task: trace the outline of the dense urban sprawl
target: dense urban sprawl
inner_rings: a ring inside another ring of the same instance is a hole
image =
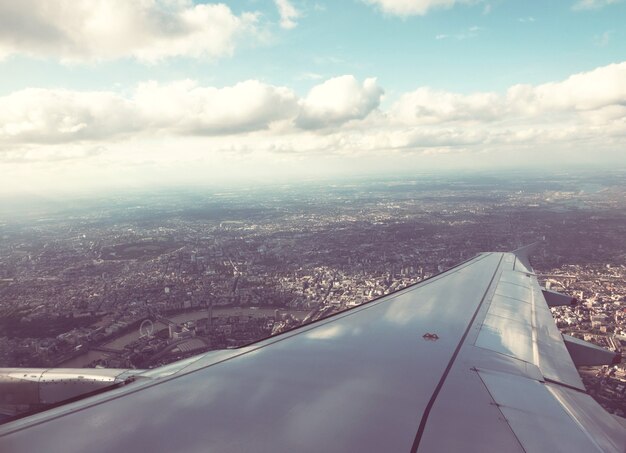
[[[2,214],[0,230],[0,367],[96,366],[149,368],[208,350],[240,346],[384,295],[433,275],[483,251],[505,251],[544,238],[544,246],[533,262],[542,284],[580,299],[578,306],[553,309],[557,324],[563,331],[618,351],[626,337],[626,217],[623,175],[557,175],[549,177],[484,177],[446,178],[424,177],[413,180],[359,181],[330,185],[285,186],[260,190],[154,192],[99,200],[79,200],[70,208],[47,204]],[[626,364],[620,366],[581,370],[590,392],[608,409],[623,416],[626,409]]]

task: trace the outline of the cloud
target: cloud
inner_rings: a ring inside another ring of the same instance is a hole
[[[599,35],[594,36],[593,40],[594,44],[600,47],[604,47],[608,45],[611,39],[611,35],[613,34],[613,30],[608,30]]]
[[[66,90],[25,89],[0,98],[0,143],[63,143],[81,140],[107,140],[136,130],[140,127],[134,104],[111,92],[82,92]]]
[[[249,80],[230,87],[219,88],[198,86],[195,82],[187,80],[163,85],[153,82],[143,83],[138,87],[133,100],[141,118],[151,127],[182,135],[211,135],[232,134],[265,129],[274,121],[292,118],[296,113],[298,108],[296,95],[288,88],[271,86],[255,80]]]
[[[299,11],[293,6],[289,0],[274,0],[279,12],[280,18],[280,24],[282,28],[289,29],[295,28],[298,25],[295,21],[300,15]]]
[[[391,117],[405,124],[439,124],[453,122],[487,122],[526,117],[537,117],[558,112],[577,114],[584,111],[592,111],[626,104],[626,62],[601,67],[588,72],[573,75],[563,81],[547,83],[535,86],[522,84],[511,86],[504,95],[489,92],[466,94],[453,93],[422,87],[412,92],[403,94],[390,110]]]
[[[376,84],[375,79],[367,79],[361,84],[351,75],[328,80],[312,88],[307,98],[301,99],[289,88],[272,86],[253,79],[223,88],[200,86],[195,81],[185,80],[164,84],[152,81],[139,84],[129,98],[111,91],[75,91],[60,89],[24,89],[0,98],[0,144],[47,144],[94,141],[105,141],[123,139],[130,136],[164,134],[183,136],[206,136],[231,135],[269,129],[272,124],[283,121],[289,124],[295,122],[301,127],[311,129],[341,125],[350,120],[364,118],[379,105],[382,90]]]
[[[0,2],[0,59],[15,54],[46,58],[59,58],[67,62],[71,62],[133,58],[147,62],[154,62],[168,57],[183,56],[198,58],[215,58],[232,54],[239,36],[255,32],[256,15],[251,13],[236,15],[225,4],[195,4],[190,0],[167,1],[161,0],[128,1],[124,0],[22,0],[16,1]]]
[[[35,149],[29,148],[7,151],[2,157],[2,162],[7,163],[19,163],[30,164],[38,162],[52,162],[72,160],[82,160],[100,155],[107,151],[104,147],[78,148],[68,148],[66,147],[61,149],[52,147],[45,149]]]
[[[613,64],[598,68],[588,72],[575,74],[563,81],[543,84],[535,87],[528,85],[516,85],[510,88],[507,93],[507,101],[517,110],[531,114],[535,114],[548,111],[568,111],[572,112],[601,109],[608,106],[626,104],[626,62],[618,64]]]
[[[376,6],[386,13],[400,16],[419,15],[424,15],[432,9],[449,8],[453,7],[456,4],[466,4],[477,3],[477,0],[363,0],[368,3]]]
[[[435,37],[436,40],[442,40],[446,39],[453,38],[460,41],[477,37],[482,29],[481,27],[476,26],[472,26],[466,30],[459,33],[453,34],[437,34]]]
[[[622,0],[578,0],[572,7],[573,10],[582,10],[597,9],[613,4],[619,3]]]
[[[164,161],[179,162],[224,154],[248,160],[253,156],[264,156],[265,161],[318,156],[376,156],[381,159],[395,153],[437,156],[469,155],[490,152],[502,157],[512,150],[530,152],[556,150],[593,150],[594,154],[621,149],[626,135],[626,61],[572,75],[566,79],[537,85],[517,84],[502,92],[457,93],[425,87],[401,94],[385,109],[380,106],[383,90],[373,77],[360,81],[350,74],[332,78],[312,87],[307,96],[299,97],[292,89],[251,80],[225,87],[212,87],[185,80],[164,84],[149,82],[141,83],[127,97],[112,91],[76,91],[52,89],[27,89],[0,97],[0,162],[66,159],[103,159],[112,154],[126,162],[136,158],[134,149],[144,149],[151,156],[159,149]],[[93,157],[92,151],[81,154],[81,149],[95,149],[99,147],[108,149]]]
[[[297,80],[319,80],[324,78],[321,74],[313,72],[305,72],[297,76]]]
[[[301,103],[301,110],[296,122],[303,129],[313,129],[338,125],[354,119],[362,119],[379,106],[383,91],[377,84],[375,78],[369,78],[360,84],[353,75],[346,75],[330,79],[319,85],[315,86]]]
[[[48,89],[25,89],[0,98],[0,143],[57,143],[83,141],[115,140],[128,135],[164,133],[180,135],[216,135],[240,133],[268,128],[272,122],[295,116],[298,110],[297,98],[290,89],[263,84],[254,80],[245,81],[230,87],[219,88],[198,86],[194,81],[184,80],[164,85],[153,82],[141,83],[129,99],[113,92],[84,92]]]
[[[391,115],[396,119],[406,124],[430,124],[455,121],[483,121],[497,118],[500,114],[503,107],[499,97],[494,93],[478,93],[466,95],[437,90],[426,87],[422,87],[412,92],[404,94],[391,108]]]

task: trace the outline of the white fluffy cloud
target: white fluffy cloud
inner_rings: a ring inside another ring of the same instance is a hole
[[[289,0],[274,0],[279,12],[280,18],[280,24],[282,28],[289,29],[295,28],[297,24],[295,21],[300,15],[299,11],[295,8]]]
[[[449,8],[457,4],[465,3],[465,4],[478,2],[475,0],[365,0],[366,2],[377,6],[386,13],[403,16],[414,15],[424,15],[432,9],[443,8]]]
[[[412,92],[404,94],[393,106],[391,112],[395,118],[407,124],[433,124],[451,121],[482,121],[497,118],[502,112],[503,106],[498,95],[494,93],[478,93],[466,95],[436,90],[426,87],[422,87]]]
[[[195,4],[190,0],[22,0],[0,2],[0,58],[13,54],[58,58],[68,61],[100,60],[130,57],[152,62],[168,57],[183,56],[215,58],[232,53],[239,35],[254,31],[256,14],[247,13],[237,16],[225,4]]]
[[[79,92],[63,90],[28,89],[0,98],[0,144],[31,143],[56,143],[82,141],[116,140],[130,134],[223,135],[265,129],[274,121],[294,117],[298,111],[297,99],[294,93],[286,88],[276,87],[251,80],[224,88],[202,87],[191,81],[185,80],[165,85],[149,82],[140,85],[131,98],[127,99],[113,92]]]
[[[293,90],[252,80],[221,88],[202,86],[187,80],[164,84],[149,82],[140,84],[129,97],[111,91],[91,92],[45,89],[22,90],[0,98],[0,162],[33,161],[39,154],[45,159],[55,156],[65,159],[95,156],[99,159],[109,153],[82,153],[81,149],[115,148],[129,142],[152,150],[156,141],[173,147],[172,159],[183,159],[188,140],[208,154],[223,152],[237,155],[259,153],[273,156],[327,154],[350,155],[366,153],[379,157],[391,152],[418,152],[436,155],[462,151],[468,153],[490,150],[500,155],[510,149],[529,150],[575,149],[580,154],[586,149],[595,153],[619,149],[626,135],[626,66],[624,62],[573,75],[565,80],[538,85],[515,85],[503,93],[454,93],[423,87],[401,95],[385,110],[380,105],[383,90],[372,77],[361,81],[350,75],[333,78],[313,87],[306,97],[298,97]]]
[[[290,88],[268,85],[255,80],[248,80],[229,87],[204,87],[191,80],[184,80],[167,84],[148,82],[140,84],[129,98],[111,91],[84,92],[54,89],[25,89],[0,98],[0,144],[48,144],[74,142],[118,140],[128,136],[163,134],[182,136],[206,136],[233,135],[269,129],[272,124],[283,122],[285,127],[295,130],[295,125],[308,129],[339,126],[352,119],[363,119],[378,106],[382,92],[373,78],[360,83],[352,76],[344,76],[329,80],[313,88],[306,99],[299,99]]]
[[[536,87],[528,85],[517,85],[510,88],[507,94],[507,100],[519,109],[533,113],[549,110],[571,110],[580,111],[600,109],[612,105],[624,105],[626,101],[626,62],[618,64],[612,64],[587,72],[573,75],[564,81],[543,84]]]
[[[153,82],[146,83],[139,86],[133,99],[136,109],[149,127],[184,135],[213,135],[232,134],[256,130],[266,129],[271,123],[279,120],[292,118],[297,112],[297,97],[289,88],[271,86],[254,80],[249,80],[230,87],[219,88],[198,86],[194,81],[184,81],[163,85]]]
[[[296,121],[299,126],[306,129],[314,129],[341,124],[354,119],[362,119],[379,106],[383,91],[377,84],[375,78],[369,78],[360,84],[353,75],[345,75],[340,77],[333,78],[313,88],[301,103],[301,111]]]
[[[132,103],[111,92],[80,92],[65,90],[25,89],[0,98],[0,144],[23,143],[60,143],[81,140],[107,140],[134,131],[138,128],[136,111]]]
[[[487,122],[526,118],[543,118],[547,116],[554,118],[556,113],[568,114],[577,119],[582,112],[617,111],[626,104],[626,62],[601,67],[588,72],[575,74],[563,81],[548,83],[536,86],[528,85],[514,85],[507,90],[506,94],[488,93],[461,94],[435,90],[424,87],[403,95],[391,108],[390,113],[393,118],[406,124],[437,124],[451,122]]]

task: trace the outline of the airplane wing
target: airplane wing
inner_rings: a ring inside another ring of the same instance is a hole
[[[484,253],[432,278],[350,310],[239,349],[213,352],[133,376],[124,385],[0,426],[0,452],[108,452],[112,451],[257,452],[567,452],[626,451],[626,429],[586,393],[573,361],[598,360],[598,351],[578,340],[566,342],[555,325],[547,304],[569,303],[570,298],[542,291],[528,261],[528,248],[511,253]]]

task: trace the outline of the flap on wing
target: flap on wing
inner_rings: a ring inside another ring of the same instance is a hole
[[[563,339],[572,359],[576,366],[590,366],[611,365],[620,363],[622,357],[620,353],[614,352],[596,345],[568,335],[563,335]]]
[[[602,451],[591,435],[563,405],[557,395],[550,391],[550,386],[544,383],[523,377],[492,371],[478,371],[480,376],[492,397],[526,452],[554,451],[583,452],[587,453]]]
[[[584,386],[565,345],[546,302],[535,276],[523,270],[517,270],[517,260],[512,264],[505,264],[505,268],[500,275],[494,294],[491,299],[485,316],[474,344],[479,347],[506,355],[537,366],[545,379],[565,384],[583,390]]]
[[[550,290],[542,289],[543,296],[547,304],[551,307],[572,305],[576,305],[577,299],[567,295]]]

